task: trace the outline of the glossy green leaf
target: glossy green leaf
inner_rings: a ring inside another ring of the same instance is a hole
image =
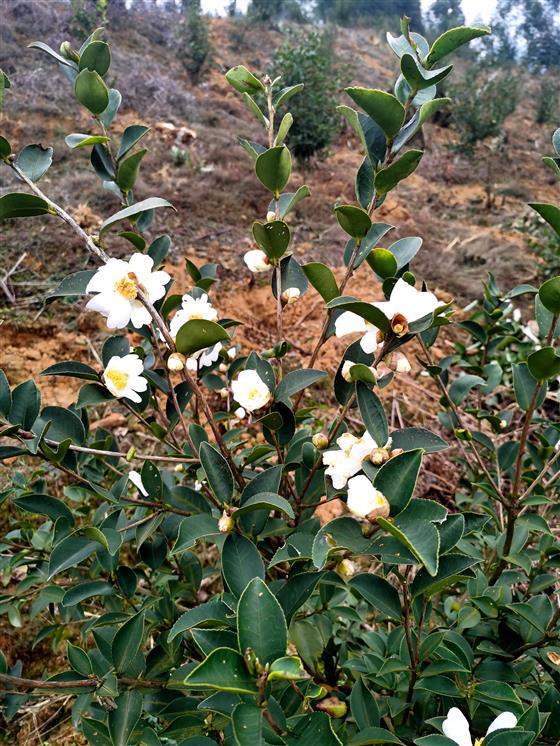
[[[403,124],[405,117],[405,113],[404,108],[395,96],[381,90],[356,87],[344,89],[350,96],[382,129],[385,133],[388,139],[394,138]]]
[[[544,381],[556,377],[560,374],[560,355],[558,355],[553,347],[547,346],[530,354],[527,360],[527,364],[529,371],[533,377],[539,381]]]
[[[53,521],[55,521],[62,516],[71,526],[74,522],[73,512],[60,499],[43,494],[34,494],[20,497],[13,499],[13,504],[19,509],[31,513],[48,516]]]
[[[64,361],[50,366],[39,373],[42,376],[64,376],[93,381],[99,381],[99,374],[90,366],[80,362],[72,361]]]
[[[109,710],[108,721],[108,726],[112,741],[113,746],[129,746],[132,742],[132,737],[134,729],[140,718],[142,712],[143,698],[138,689],[131,689],[123,691],[115,701],[116,709]]]
[[[229,336],[226,330],[221,326],[215,322],[202,319],[192,319],[179,328],[176,338],[176,346],[178,351],[187,356],[199,351],[213,346],[219,342],[229,340]]]
[[[267,746],[263,734],[264,719],[262,710],[254,704],[244,703],[240,703],[234,709],[231,716],[232,727],[236,746]]]
[[[280,220],[276,220],[266,223],[254,222],[252,228],[253,236],[256,242],[264,252],[270,259],[276,260],[283,256],[290,243],[290,231],[288,225],[284,222]]]
[[[548,311],[555,315],[560,315],[560,276],[551,278],[542,284],[538,291],[540,300]]]
[[[449,447],[448,443],[435,433],[424,428],[416,427],[411,427],[396,430],[391,433],[392,443],[393,448],[401,448],[406,451],[417,449],[423,449],[427,453],[442,451]]]
[[[138,175],[140,164],[148,149],[141,149],[119,162],[116,177],[116,181],[121,190],[125,192],[133,189]]]
[[[447,66],[436,70],[426,70],[420,66],[415,56],[408,54],[404,54],[401,59],[401,71],[409,85],[413,91],[420,91],[437,84],[450,74],[452,69],[452,65]]]
[[[350,205],[340,205],[335,208],[335,213],[338,221],[342,229],[349,235],[356,240],[360,240],[364,238],[370,229],[372,225],[371,219],[366,211],[360,208]]]
[[[349,587],[358,593],[373,609],[390,618],[396,620],[400,619],[402,615],[401,603],[397,590],[386,580],[378,575],[371,573],[360,573],[351,578],[348,582]]]
[[[60,407],[50,406],[44,408],[39,416],[32,425],[32,432],[36,435],[40,435],[47,422],[51,423],[47,434],[48,439],[59,442],[66,440],[68,438],[77,445],[83,445],[85,441],[85,430],[81,419],[69,409]]]
[[[430,521],[422,520],[411,520],[398,524],[390,519],[378,517],[377,523],[404,545],[426,569],[431,576],[435,576],[438,571],[440,538],[437,530]]]
[[[3,195],[0,199],[0,220],[4,220],[8,218],[23,217],[30,217],[42,215],[52,212],[49,205],[45,200],[33,194],[15,192]]]
[[[271,663],[268,676],[268,681],[276,680],[287,681],[295,681],[308,679],[309,675],[304,668],[301,659],[296,656],[284,656],[276,659]]]
[[[102,113],[107,107],[109,103],[109,93],[106,85],[98,73],[87,69],[83,69],[76,78],[74,86],[75,95],[79,102],[93,114],[98,115]]]
[[[115,89],[109,89],[109,102],[107,108],[103,111],[99,117],[100,120],[105,127],[109,127],[115,118],[122,102],[122,97],[119,91]]]
[[[199,539],[219,535],[218,520],[208,513],[201,513],[183,519],[180,524],[177,539],[172,549],[172,554],[177,554],[192,548]]]
[[[522,410],[528,411],[532,401],[535,390],[539,383],[532,375],[526,363],[512,364],[514,393],[517,403]],[[541,406],[544,400],[546,393],[546,387],[542,387],[536,402],[537,406]]]
[[[329,267],[319,262],[312,262],[301,266],[308,280],[315,289],[327,303],[335,298],[339,296],[339,289],[335,278]]]
[[[348,746],[367,746],[389,744],[397,744],[401,746],[405,746],[399,738],[389,731],[379,727],[369,727],[353,736],[348,742]]]
[[[411,175],[417,168],[423,155],[423,151],[411,149],[405,153],[397,160],[390,165],[378,171],[375,177],[375,188],[378,195],[383,195],[387,193],[397,186],[399,182]]]
[[[242,516],[257,510],[266,510],[268,512],[275,510],[283,513],[293,520],[294,516],[293,509],[289,502],[284,498],[276,494],[269,492],[261,492],[249,498],[237,509],[233,515],[234,519],[237,520]]]
[[[15,164],[31,181],[36,182],[40,180],[52,164],[53,155],[53,151],[52,147],[44,147],[38,144],[32,144],[24,147],[20,152],[15,160]]]
[[[95,273],[95,270],[83,270],[66,276],[58,286],[48,297],[48,299],[53,299],[59,297],[84,295],[86,292],[86,288],[89,282]]]
[[[150,127],[143,125],[130,125],[125,130],[122,136],[120,145],[116,155],[117,161],[121,159],[150,131]]]
[[[8,140],[4,137],[0,135],[0,158],[5,159],[10,156],[12,151],[11,146]]]
[[[553,229],[560,236],[560,207],[547,203],[529,203],[529,206],[533,208]]]
[[[350,706],[352,715],[360,732],[370,727],[378,727],[380,722],[380,714],[376,699],[360,677],[353,686],[350,696]]]
[[[263,185],[272,192],[277,198],[288,182],[291,172],[292,165],[290,152],[286,146],[283,145],[270,148],[258,156],[255,164],[255,168],[257,176]]]
[[[144,616],[142,612],[132,617],[120,627],[114,636],[111,649],[113,665],[118,673],[126,673],[130,665],[140,648],[143,639],[144,621]]]
[[[28,45],[28,48],[35,48],[45,52],[59,63],[74,70],[78,69],[76,63],[72,61],[67,59],[54,50],[49,46],[42,42],[36,41],[38,42],[33,42]]]
[[[41,401],[41,396],[37,387],[33,381],[27,380],[15,387],[12,392],[12,402],[8,418],[10,422],[15,425],[19,425],[25,430],[30,430],[35,420],[39,413]]]
[[[247,671],[243,657],[239,652],[228,648],[217,648],[201,663],[192,670],[185,679],[185,685],[190,688],[197,689],[214,689],[220,691],[236,692],[254,695],[257,691],[256,681]]]
[[[238,65],[227,72],[225,76],[231,86],[241,93],[256,93],[264,91],[264,86],[244,65]]]
[[[101,547],[100,543],[96,541],[92,541],[84,536],[74,533],[64,538],[54,546],[50,556],[48,577],[50,579],[61,572],[71,567],[75,567],[81,562]]]
[[[277,401],[285,401],[300,391],[305,389],[312,385],[318,381],[323,379],[328,375],[323,371],[305,368],[288,372],[276,388],[274,396]]]
[[[62,605],[67,608],[78,604],[88,599],[99,596],[106,596],[115,594],[115,590],[111,584],[106,581],[100,580],[95,581],[87,581],[68,589],[65,593],[62,599]]]
[[[209,626],[225,627],[228,623],[227,618],[231,611],[222,601],[215,599],[206,603],[202,603],[183,613],[177,620],[171,629],[167,638],[169,643],[179,635],[196,627]]]
[[[387,418],[382,404],[379,398],[372,388],[360,381],[356,382],[356,392],[359,410],[365,426],[368,432],[376,443],[378,447],[384,447],[388,440],[389,435]]]
[[[445,56],[461,46],[477,38],[491,34],[490,29],[486,27],[472,27],[460,26],[448,30],[435,40],[431,47],[426,61],[428,66],[430,67]]]
[[[273,101],[273,105],[276,110],[283,104],[287,102],[291,97],[304,90],[304,84],[300,83],[295,85],[289,86],[282,89],[274,96]]]
[[[243,654],[249,647],[253,652],[261,665],[270,664],[277,659],[285,656],[287,644],[287,631],[286,622],[282,608],[276,598],[271,592],[261,578],[255,576],[248,584],[240,596],[237,611],[238,634],[239,648]]]
[[[233,495],[234,487],[234,479],[230,468],[225,458],[217,449],[206,442],[200,445],[199,454],[201,463],[205,471],[209,486],[213,493],[222,505],[230,502]]]
[[[91,146],[98,144],[102,144],[110,141],[110,138],[102,135],[93,135],[78,133],[74,133],[65,137],[65,142],[70,148],[75,149]]]
[[[166,207],[174,209],[172,205],[167,200],[157,197],[153,197],[141,201],[127,207],[114,214],[103,223],[100,228],[100,235],[104,233],[116,223],[126,219],[133,220],[143,213],[158,208]]]
[[[247,538],[238,534],[229,533],[222,547],[222,572],[225,580],[230,590],[235,596],[240,597],[245,588],[252,579],[257,578],[264,580],[265,574],[264,564],[260,554],[254,543]]]
[[[97,73],[102,77],[108,72],[111,62],[111,56],[110,49],[107,43],[99,40],[95,40],[88,44],[80,55],[80,59],[77,67],[81,71],[86,69]]]

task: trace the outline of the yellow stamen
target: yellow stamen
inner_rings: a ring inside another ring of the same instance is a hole
[[[129,376],[125,372],[118,370],[114,369],[106,372],[105,375],[112,383],[117,390],[119,391],[123,390],[126,386],[128,381]]]
[[[116,282],[114,287],[115,291],[128,300],[134,300],[137,296],[137,279],[135,274],[131,272],[128,275],[121,278]]]
[[[248,393],[248,399],[252,401],[260,396],[260,392],[258,388],[252,388]]]
[[[479,738],[481,739],[476,739],[474,746],[482,746],[484,739],[485,738]]]

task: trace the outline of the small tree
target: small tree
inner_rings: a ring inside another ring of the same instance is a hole
[[[329,32],[298,34],[285,42],[277,49],[272,62],[271,77],[281,76],[282,86],[292,86],[305,79],[306,90],[305,95],[299,96],[290,102],[294,120],[288,133],[287,140],[297,158],[302,161],[306,161],[319,152],[327,149],[340,127],[340,119],[336,111],[335,96],[343,85],[345,74],[344,70],[336,60],[333,49],[333,39]]]
[[[208,68],[212,57],[213,48],[210,39],[207,20],[202,14],[200,0],[183,0],[183,10],[184,16],[180,29],[179,54],[183,65],[189,73],[194,84],[198,84],[201,77]]]

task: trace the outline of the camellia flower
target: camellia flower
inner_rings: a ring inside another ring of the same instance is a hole
[[[131,470],[128,475],[129,480],[139,491],[143,496],[148,496],[148,493],[143,484],[139,471]]]
[[[170,334],[174,340],[180,328],[189,321],[196,319],[202,319],[212,321],[216,321],[218,317],[218,313],[210,302],[206,293],[204,293],[198,298],[194,298],[187,294],[183,295],[181,308],[178,309],[170,323]]]
[[[350,512],[359,517],[364,518],[373,513],[387,517],[390,511],[389,503],[383,494],[375,488],[367,476],[363,475],[358,475],[348,480],[348,489],[347,506]]]
[[[86,292],[96,294],[87,304],[86,308],[99,312],[107,318],[107,328],[112,329],[125,328],[130,321],[137,329],[151,322],[151,315],[138,299],[138,292],[140,288],[152,303],[163,297],[165,293],[165,286],[171,278],[166,271],[152,271],[153,259],[146,254],[134,253],[128,261],[112,258],[104,265],[98,269],[87,285]]]
[[[366,430],[360,439],[350,433],[345,433],[336,440],[340,450],[331,450],[324,452],[322,456],[323,464],[327,466],[325,474],[331,477],[334,489],[343,489],[346,485],[349,478],[354,476],[361,468],[362,463],[378,445]]]
[[[244,261],[250,271],[257,273],[266,271],[271,268],[270,262],[266,254],[261,249],[253,249],[244,254]]]
[[[186,366],[188,370],[195,372],[204,367],[208,367],[218,360],[220,351],[223,343],[219,342],[213,346],[202,350],[195,353],[187,359]]]
[[[146,391],[148,384],[147,380],[142,376],[143,370],[143,364],[137,354],[128,354],[122,357],[114,356],[109,360],[103,374],[103,380],[108,390],[117,398],[127,398],[136,403],[141,403],[141,398],[138,392],[142,392]]]
[[[245,370],[240,372],[236,379],[232,383],[232,389],[235,400],[247,411],[252,412],[265,406],[271,401],[272,397],[271,391],[255,370]]]
[[[469,725],[468,721],[460,710],[454,707],[450,709],[445,720],[442,725],[443,734],[460,746],[473,746]],[[486,733],[488,735],[496,730],[516,728],[517,723],[517,718],[512,712],[503,712],[491,723]],[[474,746],[482,746],[484,739],[476,739]]]
[[[391,328],[398,337],[407,333],[409,324],[431,314],[442,304],[434,294],[430,292],[418,290],[400,278],[395,284],[388,301],[376,302],[372,305],[380,310],[391,323]],[[335,320],[335,331],[337,338],[352,333],[364,333],[360,344],[365,353],[372,353],[378,348],[378,329],[373,325],[353,312],[344,312]]]

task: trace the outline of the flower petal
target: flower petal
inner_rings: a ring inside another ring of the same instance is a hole
[[[365,319],[350,311],[344,311],[335,321],[335,333],[338,338],[348,334],[367,331],[367,325]]]
[[[134,272],[140,282],[143,284],[152,271],[153,265],[153,259],[148,254],[144,254],[137,252],[131,256],[128,263],[129,271]]]
[[[490,725],[487,731],[487,736],[491,733],[496,730],[503,729],[511,729],[516,727],[517,723],[517,718],[512,712],[506,711],[497,716],[494,720]]]
[[[127,299],[117,294],[113,294],[112,304],[107,319],[107,327],[110,329],[116,329],[125,328],[130,321],[131,313],[131,304]]]
[[[145,325],[149,325],[151,322],[151,317],[148,311],[140,302],[135,300],[130,304],[131,308],[130,313],[130,319],[134,327],[138,329]]]
[[[454,707],[449,710],[446,720],[442,723],[442,728],[444,735],[451,739],[460,746],[473,746],[470,732],[469,723],[463,714],[459,709]]]

